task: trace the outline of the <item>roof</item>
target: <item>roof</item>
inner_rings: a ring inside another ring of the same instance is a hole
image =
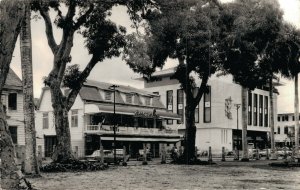
[[[152,104],[146,107],[159,108],[165,108],[160,99],[160,96],[156,94],[129,86],[119,85],[117,86],[115,96],[116,96],[115,103],[118,104],[126,104],[132,106],[144,106],[142,102],[140,97],[142,96],[147,97],[152,97]],[[113,84],[102,82],[88,80],[84,85],[80,91],[79,93],[82,100],[89,102],[93,102],[97,103],[102,102],[111,103],[111,101],[105,100],[104,99],[99,92],[99,90],[101,90],[114,91],[109,87]],[[124,101],[121,96],[121,93],[125,93],[132,94],[133,96],[133,104],[124,102]]]
[[[12,69],[9,69],[9,70],[6,80],[4,87],[4,88],[9,89],[23,90],[22,89],[22,81],[16,74]]]
[[[154,72],[151,76],[153,77],[164,76],[170,76],[174,74],[175,73],[175,69],[178,67],[171,67],[173,68],[165,69],[158,71]]]
[[[130,86],[120,85],[119,84],[116,90],[121,92],[126,93],[138,94],[146,96],[159,96],[157,95],[152,93],[144,90],[135,88]],[[103,90],[113,90],[110,87],[114,84],[109,83],[96,81],[92,80],[88,80],[83,84],[86,86],[93,86]]]

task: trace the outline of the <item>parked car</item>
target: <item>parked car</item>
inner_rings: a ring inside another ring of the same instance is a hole
[[[114,163],[114,150],[103,150],[104,156],[104,163],[111,164],[109,163]],[[100,150],[95,150],[92,154],[85,157],[87,160],[94,161],[101,161]],[[123,161],[123,150],[121,149],[116,149],[116,159],[117,163],[119,163]],[[129,155],[126,155],[125,157],[125,161],[129,161]]]
[[[261,149],[263,150],[259,150],[259,153],[260,157],[266,157],[267,156],[267,152],[268,150],[268,155],[270,155],[271,151],[271,149]]]
[[[258,150],[259,159],[261,157],[259,153],[259,149],[250,148],[249,150],[248,148],[248,154],[250,158],[256,158],[256,154]]]
[[[291,149],[287,147],[282,147],[284,148],[278,148],[277,150],[277,154],[280,156],[285,156],[285,153],[287,156],[291,156],[292,154],[292,150]]]

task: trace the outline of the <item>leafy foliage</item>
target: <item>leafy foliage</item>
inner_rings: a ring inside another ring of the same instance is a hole
[[[63,86],[66,87],[70,88],[71,89],[75,89],[79,84],[81,71],[79,71],[79,65],[75,64],[75,65],[68,66],[65,72],[65,74],[63,80]]]

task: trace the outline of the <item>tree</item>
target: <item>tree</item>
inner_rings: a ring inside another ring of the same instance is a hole
[[[57,145],[52,158],[56,162],[66,162],[71,159],[74,159],[71,148],[69,123],[68,120],[68,113],[72,106],[83,84],[93,68],[97,63],[102,61],[106,58],[110,58],[114,56],[118,56],[120,53],[119,49],[125,46],[124,36],[126,31],[124,27],[119,27],[107,18],[111,13],[111,8],[116,5],[126,5],[132,20],[136,20],[140,19],[139,14],[134,14],[141,10],[144,10],[145,6],[153,2],[149,0],[129,1],[123,0],[91,1],[85,1],[67,0],[62,2],[53,0],[45,2],[38,0],[33,4],[33,9],[39,12],[45,22],[48,44],[53,54],[54,59],[53,64],[53,68],[44,81],[50,88],[52,105],[55,119],[55,126],[57,138]],[[72,49],[75,32],[78,32],[86,39],[85,44],[89,52],[92,56],[83,71],[79,71],[78,67],[72,67],[66,72],[67,65],[71,60],[70,54]],[[56,26],[63,31],[62,39],[58,45],[54,37],[52,22],[48,12],[51,9],[55,10],[57,14],[55,21]],[[67,8],[67,12],[64,16],[59,6],[64,3]],[[64,94],[61,89],[62,85],[71,89],[68,94]],[[65,77],[65,73],[70,75]],[[67,80],[71,78],[73,80]]]
[[[32,56],[32,50],[30,16],[31,11],[29,2],[26,2],[26,8],[25,17],[22,24],[20,35],[21,64],[22,70],[23,93],[24,95],[23,101],[24,105],[23,109],[24,109],[25,133],[25,163],[24,170],[25,174],[35,176],[39,176],[39,168],[37,163],[36,150],[36,133],[35,129],[34,104],[33,91]]]
[[[220,35],[220,25],[225,24],[219,22],[220,6],[216,1],[199,1],[174,0],[170,1],[157,1],[158,9],[150,11],[146,16],[148,24],[144,38],[137,35],[132,35],[128,37],[129,44],[125,49],[125,54],[124,58],[130,67],[136,72],[143,73],[151,81],[151,73],[158,67],[163,67],[167,58],[177,59],[179,63],[176,69],[174,76],[180,82],[181,86],[184,91],[186,96],[185,111],[185,126],[186,124],[185,137],[184,162],[188,164],[192,163],[195,159],[195,139],[196,135],[195,116],[195,108],[199,103],[204,93],[208,92],[208,88],[207,83],[211,75],[218,71],[220,67],[219,54],[220,50],[218,45],[221,40]],[[194,76],[201,79],[201,84],[197,87]]]
[[[17,38],[20,32],[21,26],[22,21],[25,13],[25,6],[23,1],[13,0],[8,1],[6,0],[2,0],[0,3],[0,94],[2,94],[3,89],[6,79],[13,53]],[[6,115],[4,111],[2,103],[0,105],[0,133],[1,139],[0,139],[1,173],[1,189],[19,189],[20,180],[21,178],[19,170],[14,160],[15,156],[15,152],[13,144],[8,127],[6,119]]]
[[[248,161],[247,134],[247,106],[248,108],[247,98],[248,90],[252,90],[258,86],[265,85],[269,80],[270,100],[270,111],[271,147],[274,153],[274,120],[273,97],[273,87],[272,82],[274,73],[280,72],[280,69],[286,70],[285,66],[279,64],[278,60],[274,59],[274,55],[278,58],[275,54],[279,53],[276,45],[280,44],[280,34],[283,23],[282,17],[282,13],[279,8],[279,4],[268,1],[258,1],[254,0],[250,1],[241,1],[234,4],[231,11],[238,14],[231,14],[230,17],[234,16],[233,22],[231,24],[233,33],[225,41],[224,45],[227,46],[226,58],[224,63],[224,67],[226,71],[234,76],[235,81],[243,87],[242,92],[242,110],[243,126],[242,130],[243,134],[242,138],[243,144],[243,156],[242,160]]]
[[[293,77],[294,81],[294,87],[295,91],[294,102],[294,106],[295,114],[294,112],[295,122],[295,148],[294,150],[298,159],[300,158],[299,151],[299,107],[298,86],[298,77],[300,70],[300,60],[299,62],[300,54],[300,31],[298,30],[294,27],[290,25],[285,25],[284,45],[282,49],[283,49],[282,54],[286,55],[286,59],[285,63],[287,64],[287,68],[288,70],[284,73],[283,74],[284,77],[292,79]]]

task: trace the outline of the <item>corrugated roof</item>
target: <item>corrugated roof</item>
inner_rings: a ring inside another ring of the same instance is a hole
[[[83,86],[80,91],[80,93],[79,93],[82,99],[89,101],[96,101],[98,102],[103,101],[103,100],[100,95],[97,88],[93,87],[89,87]]]
[[[118,85],[118,89],[117,87],[116,90],[121,92],[128,93],[136,93],[141,95],[150,96],[156,96],[156,95],[147,91],[139,89],[129,86],[122,85]],[[85,83],[86,86],[94,86],[100,89],[107,90],[112,90],[109,87],[113,85],[111,83],[99,82],[100,81],[87,80]]]
[[[116,103],[119,104],[124,104],[132,106],[144,106],[142,102],[140,97],[143,96],[152,96],[153,98],[152,105],[148,106],[149,107],[156,108],[160,108],[164,109],[166,107],[161,103],[160,98],[160,96],[146,91],[128,86],[119,85],[119,86],[116,90]],[[108,101],[103,99],[103,96],[102,98],[98,89],[111,91],[112,90],[108,88],[113,84],[95,81],[92,81],[88,80],[84,85],[80,91],[80,95],[83,100],[91,102],[111,102],[113,101]],[[121,96],[121,93],[127,93],[134,94],[133,99],[133,104],[128,103],[124,102],[124,101]]]
[[[9,70],[6,80],[4,88],[15,89],[20,89],[21,91],[22,87],[22,82],[21,80],[12,69],[9,69]]]

